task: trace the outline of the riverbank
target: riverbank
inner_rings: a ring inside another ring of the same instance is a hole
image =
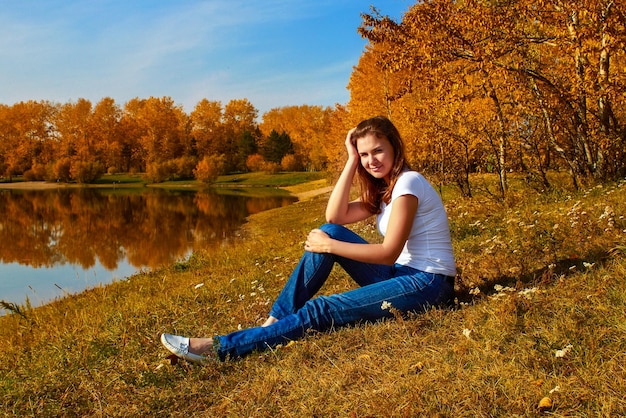
[[[462,303],[452,310],[435,309],[419,315],[402,316],[376,324],[362,324],[326,333],[314,333],[292,345],[237,360],[197,367],[183,362],[172,365],[158,339],[161,332],[208,336],[259,324],[300,256],[305,233],[322,223],[327,194],[312,197],[305,202],[252,215],[235,245],[226,245],[211,253],[194,254],[188,261],[63,299],[49,305],[0,318],[0,328],[5,337],[0,372],[0,410],[8,416],[467,416],[538,416],[540,400],[548,398],[544,412],[558,416],[623,416],[626,412],[626,376],[622,367],[626,362],[623,315],[626,310],[626,246],[623,240],[626,223],[626,182],[576,192],[540,194],[524,189],[512,190],[514,204],[497,202],[484,195],[465,200],[446,190],[446,202],[460,271],[456,286]],[[352,287],[350,279],[338,269],[321,291],[333,293]],[[352,226],[356,231],[371,240],[378,239],[371,221]]]
[[[333,186],[328,186],[328,180],[317,180],[312,182],[308,182],[303,185],[295,186],[287,186],[281,187],[291,193],[300,200],[307,200],[311,198],[331,191]],[[4,189],[9,190],[48,190],[64,188],[78,188],[86,186],[76,184],[56,183],[32,181],[27,182],[9,183],[0,183],[0,190]],[[91,185],[87,187],[100,188],[109,188],[113,186],[109,184],[101,184],[99,185]],[[236,188],[236,184],[229,187]],[[178,186],[181,187],[192,187],[190,186]]]
[[[21,177],[12,182],[0,181],[0,190],[7,189],[42,190],[64,188],[129,188],[144,187],[194,189],[204,189],[208,187],[221,188],[264,187],[285,188],[292,187],[322,180],[327,183],[326,174],[322,172],[283,172],[275,174],[259,172],[232,174],[219,176],[215,181],[209,185],[195,180],[185,180],[167,181],[159,183],[148,183],[141,174],[106,174],[94,183],[85,184],[73,183],[38,181],[24,181]]]

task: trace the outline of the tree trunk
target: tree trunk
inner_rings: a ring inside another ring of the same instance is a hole
[[[577,171],[575,167],[574,162],[569,159],[564,149],[558,145],[558,144],[546,104],[534,78],[529,76],[529,81],[533,92],[537,98],[539,106],[541,110],[548,139],[553,149],[560,155],[570,168],[570,172],[574,188],[578,191],[579,185],[577,175]]]
[[[498,96],[490,81],[488,79],[486,88],[488,96],[491,98],[494,104],[498,126],[498,159],[500,186],[501,194],[503,199],[506,198],[508,189],[507,172],[507,168],[508,164],[507,157],[508,141],[504,116]]]

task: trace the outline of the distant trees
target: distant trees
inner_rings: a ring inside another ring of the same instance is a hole
[[[273,171],[302,169],[302,156],[308,153],[303,147],[299,157],[294,156],[295,147],[287,131],[264,136],[257,121],[258,112],[247,99],[233,100],[225,106],[216,101],[201,100],[189,115],[169,97],[145,99],[133,98],[121,108],[112,98],[104,98],[94,106],[86,98],[63,104],[33,101],[17,103],[12,106],[0,105],[0,175],[10,180],[17,175],[23,175],[29,180],[93,182],[104,173],[129,172],[144,172],[147,179],[154,182],[176,179],[194,178],[210,184],[218,175],[235,171],[259,170]]]

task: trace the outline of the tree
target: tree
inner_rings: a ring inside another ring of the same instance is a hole
[[[293,154],[293,146],[291,139],[287,133],[283,132],[280,134],[273,130],[263,143],[262,154],[266,162],[271,162],[280,164],[284,156],[288,154]]]
[[[223,119],[224,135],[218,147],[218,153],[230,156],[229,160],[226,163],[226,170],[231,171],[245,168],[245,152],[240,152],[239,147],[246,131],[252,135],[258,135],[257,122],[258,110],[246,99],[239,99],[237,100],[232,100],[224,107]],[[258,142],[255,138],[254,142]]]
[[[191,136],[195,142],[196,152],[198,157],[202,158],[206,155],[213,154],[219,151],[219,143],[223,141],[222,110],[221,102],[202,99],[196,106],[190,115],[191,129]]]
[[[272,131],[281,132],[288,134],[293,144],[293,151],[297,158],[310,170],[321,170],[327,167],[328,159],[327,148],[335,139],[329,137],[331,109],[318,106],[290,106],[272,109],[263,115],[263,120],[260,126],[261,132],[267,137]]]
[[[13,176],[27,173],[34,164],[46,164],[53,160],[51,145],[51,140],[53,136],[53,130],[54,116],[57,109],[55,105],[48,102],[29,101],[16,103],[12,106],[0,105],[0,174],[4,174],[11,180]]]
[[[190,142],[187,132],[187,117],[180,106],[176,105],[170,97],[157,98],[151,97],[147,99],[131,99],[124,108],[124,116],[126,120],[126,134],[132,137],[132,141],[140,145],[142,165],[146,168],[151,163],[154,171],[158,166],[158,172],[169,166],[167,162],[183,156],[189,153],[191,149]]]

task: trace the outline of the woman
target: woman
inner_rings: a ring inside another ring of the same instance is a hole
[[[203,362],[212,356],[224,360],[228,357],[237,357],[303,337],[307,329],[323,331],[332,327],[363,321],[372,321],[391,316],[390,306],[402,312],[423,310],[430,306],[449,302],[453,296],[453,283],[456,272],[446,212],[438,194],[421,174],[411,170],[405,158],[404,146],[398,130],[386,117],[376,117],[362,122],[348,133],[345,143],[348,153],[347,161],[329,199],[326,211],[327,224],[311,231],[306,240],[302,257],[273,306],[268,318],[262,326],[243,330],[212,338],[190,338],[166,334],[161,335],[162,344],[177,356],[193,362]],[[340,294],[313,298],[328,276],[335,262],[341,265],[360,287]],[[370,244],[344,226],[367,218],[377,214],[378,229],[385,238],[381,244]],[[358,200],[349,201],[350,189],[356,174],[362,188]]]

